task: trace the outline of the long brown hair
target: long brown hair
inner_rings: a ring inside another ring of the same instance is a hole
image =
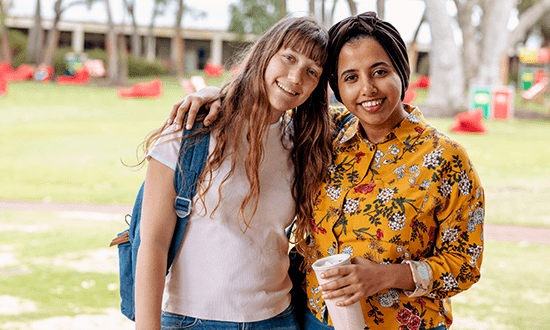
[[[271,58],[281,49],[290,48],[312,59],[323,68],[327,58],[328,37],[327,30],[310,17],[288,17],[281,20],[256,41],[240,65],[240,71],[221,91],[222,106],[217,120],[209,127],[203,130],[217,131],[215,148],[209,157],[200,181],[204,180],[206,174],[220,167],[227,157],[231,157],[231,167],[221,186],[231,176],[235,169],[239,158],[243,131],[249,147],[244,162],[247,177],[251,188],[240,206],[240,216],[248,228],[250,221],[245,215],[245,207],[252,201],[256,212],[260,195],[259,176],[259,167],[264,155],[263,141],[271,118],[271,110],[265,84],[265,72]],[[331,128],[327,98],[328,76],[323,72],[316,88],[303,104],[290,111],[292,127],[285,127],[286,131],[294,131],[294,144],[291,155],[295,170],[292,192],[296,205],[296,214],[299,224],[307,224],[311,216],[318,186],[327,172],[328,165],[331,161]],[[199,198],[203,197],[212,183],[208,182],[206,188],[199,192]],[[304,238],[304,229],[296,231],[297,238]],[[151,146],[153,141],[147,141],[146,146]],[[155,135],[161,134],[159,129]]]

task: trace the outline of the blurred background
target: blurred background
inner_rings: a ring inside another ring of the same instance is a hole
[[[547,329],[550,322],[550,267],[546,261],[550,250],[550,113],[550,0],[207,0],[0,0],[0,329],[132,329],[133,323],[125,319],[119,311],[117,250],[108,243],[129,225],[124,221],[144,177],[144,168],[135,165],[144,157],[139,145],[149,133],[163,124],[173,104],[188,94],[207,85],[222,86],[238,69],[238,56],[263,32],[285,15],[313,15],[328,27],[351,14],[374,11],[397,27],[407,44],[413,74],[405,102],[418,106],[430,123],[465,145],[486,189],[486,242],[481,282],[453,298],[454,329]]]

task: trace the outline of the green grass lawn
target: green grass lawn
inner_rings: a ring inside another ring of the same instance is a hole
[[[108,248],[110,240],[127,226],[123,220],[123,215],[48,211],[0,211],[0,288],[0,296],[18,297],[34,307],[25,312],[15,314],[0,312],[0,330],[4,322],[26,322],[59,316],[73,316],[81,314],[94,314],[103,313],[106,308],[119,308],[118,262],[116,258],[117,248]]]
[[[547,260],[550,249],[549,245],[532,245],[521,243],[487,241],[485,246],[484,259],[481,280],[470,289],[452,298],[453,312],[457,329],[479,330],[483,329],[490,330],[500,329],[515,330],[524,330],[547,329],[550,321],[550,265],[542,260]]]
[[[163,79],[164,93],[161,99],[122,100],[118,97],[116,88],[102,87],[98,84],[87,86],[63,86],[30,82],[10,83],[8,95],[0,99],[0,200],[81,202],[99,204],[131,204],[145,175],[145,170],[126,167],[121,163],[135,164],[138,147],[148,133],[162,125],[173,105],[185,95],[175,78],[167,77]],[[18,314],[0,314],[0,330],[5,321],[24,324],[51,317],[103,313],[106,308],[119,308],[116,248],[107,248],[111,239],[126,227],[122,214],[103,214],[70,212],[0,211],[0,296],[17,297],[35,307]],[[488,135],[456,135],[447,130],[455,119],[428,119],[428,122],[453,137],[465,146],[480,176],[486,191],[486,223],[550,227],[550,120],[487,121]],[[486,247],[481,281],[468,291],[452,299],[457,329],[546,329],[550,321],[550,267],[542,261],[548,259],[549,246],[488,241]],[[544,113],[545,109],[534,104],[529,110]],[[209,84],[219,84],[224,78],[209,80]],[[420,92],[419,103],[426,97]]]
[[[40,84],[33,82],[10,83],[8,96],[0,99],[0,151],[3,157],[0,163],[0,199],[40,201],[60,201],[117,204],[131,204],[145,172],[124,166],[122,162],[133,165],[137,163],[136,153],[139,145],[150,132],[162,125],[173,105],[185,95],[175,78],[165,78],[163,82],[164,92],[162,99],[119,99],[116,88],[81,86],[62,86],[55,84]]]

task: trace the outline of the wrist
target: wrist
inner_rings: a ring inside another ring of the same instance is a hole
[[[387,289],[391,288],[404,290],[409,291],[415,291],[415,284],[411,270],[408,264],[390,264],[385,266],[387,268],[384,275],[387,280]]]

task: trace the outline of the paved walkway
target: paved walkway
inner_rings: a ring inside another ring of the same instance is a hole
[[[29,202],[7,201],[0,201],[0,210],[40,210],[63,211],[81,211],[107,213],[131,213],[132,209],[132,205],[98,205],[88,204],[66,203],[49,203]],[[485,224],[485,239],[494,240],[516,242],[527,242],[535,244],[546,244],[550,245],[550,228],[541,228],[503,225]]]

